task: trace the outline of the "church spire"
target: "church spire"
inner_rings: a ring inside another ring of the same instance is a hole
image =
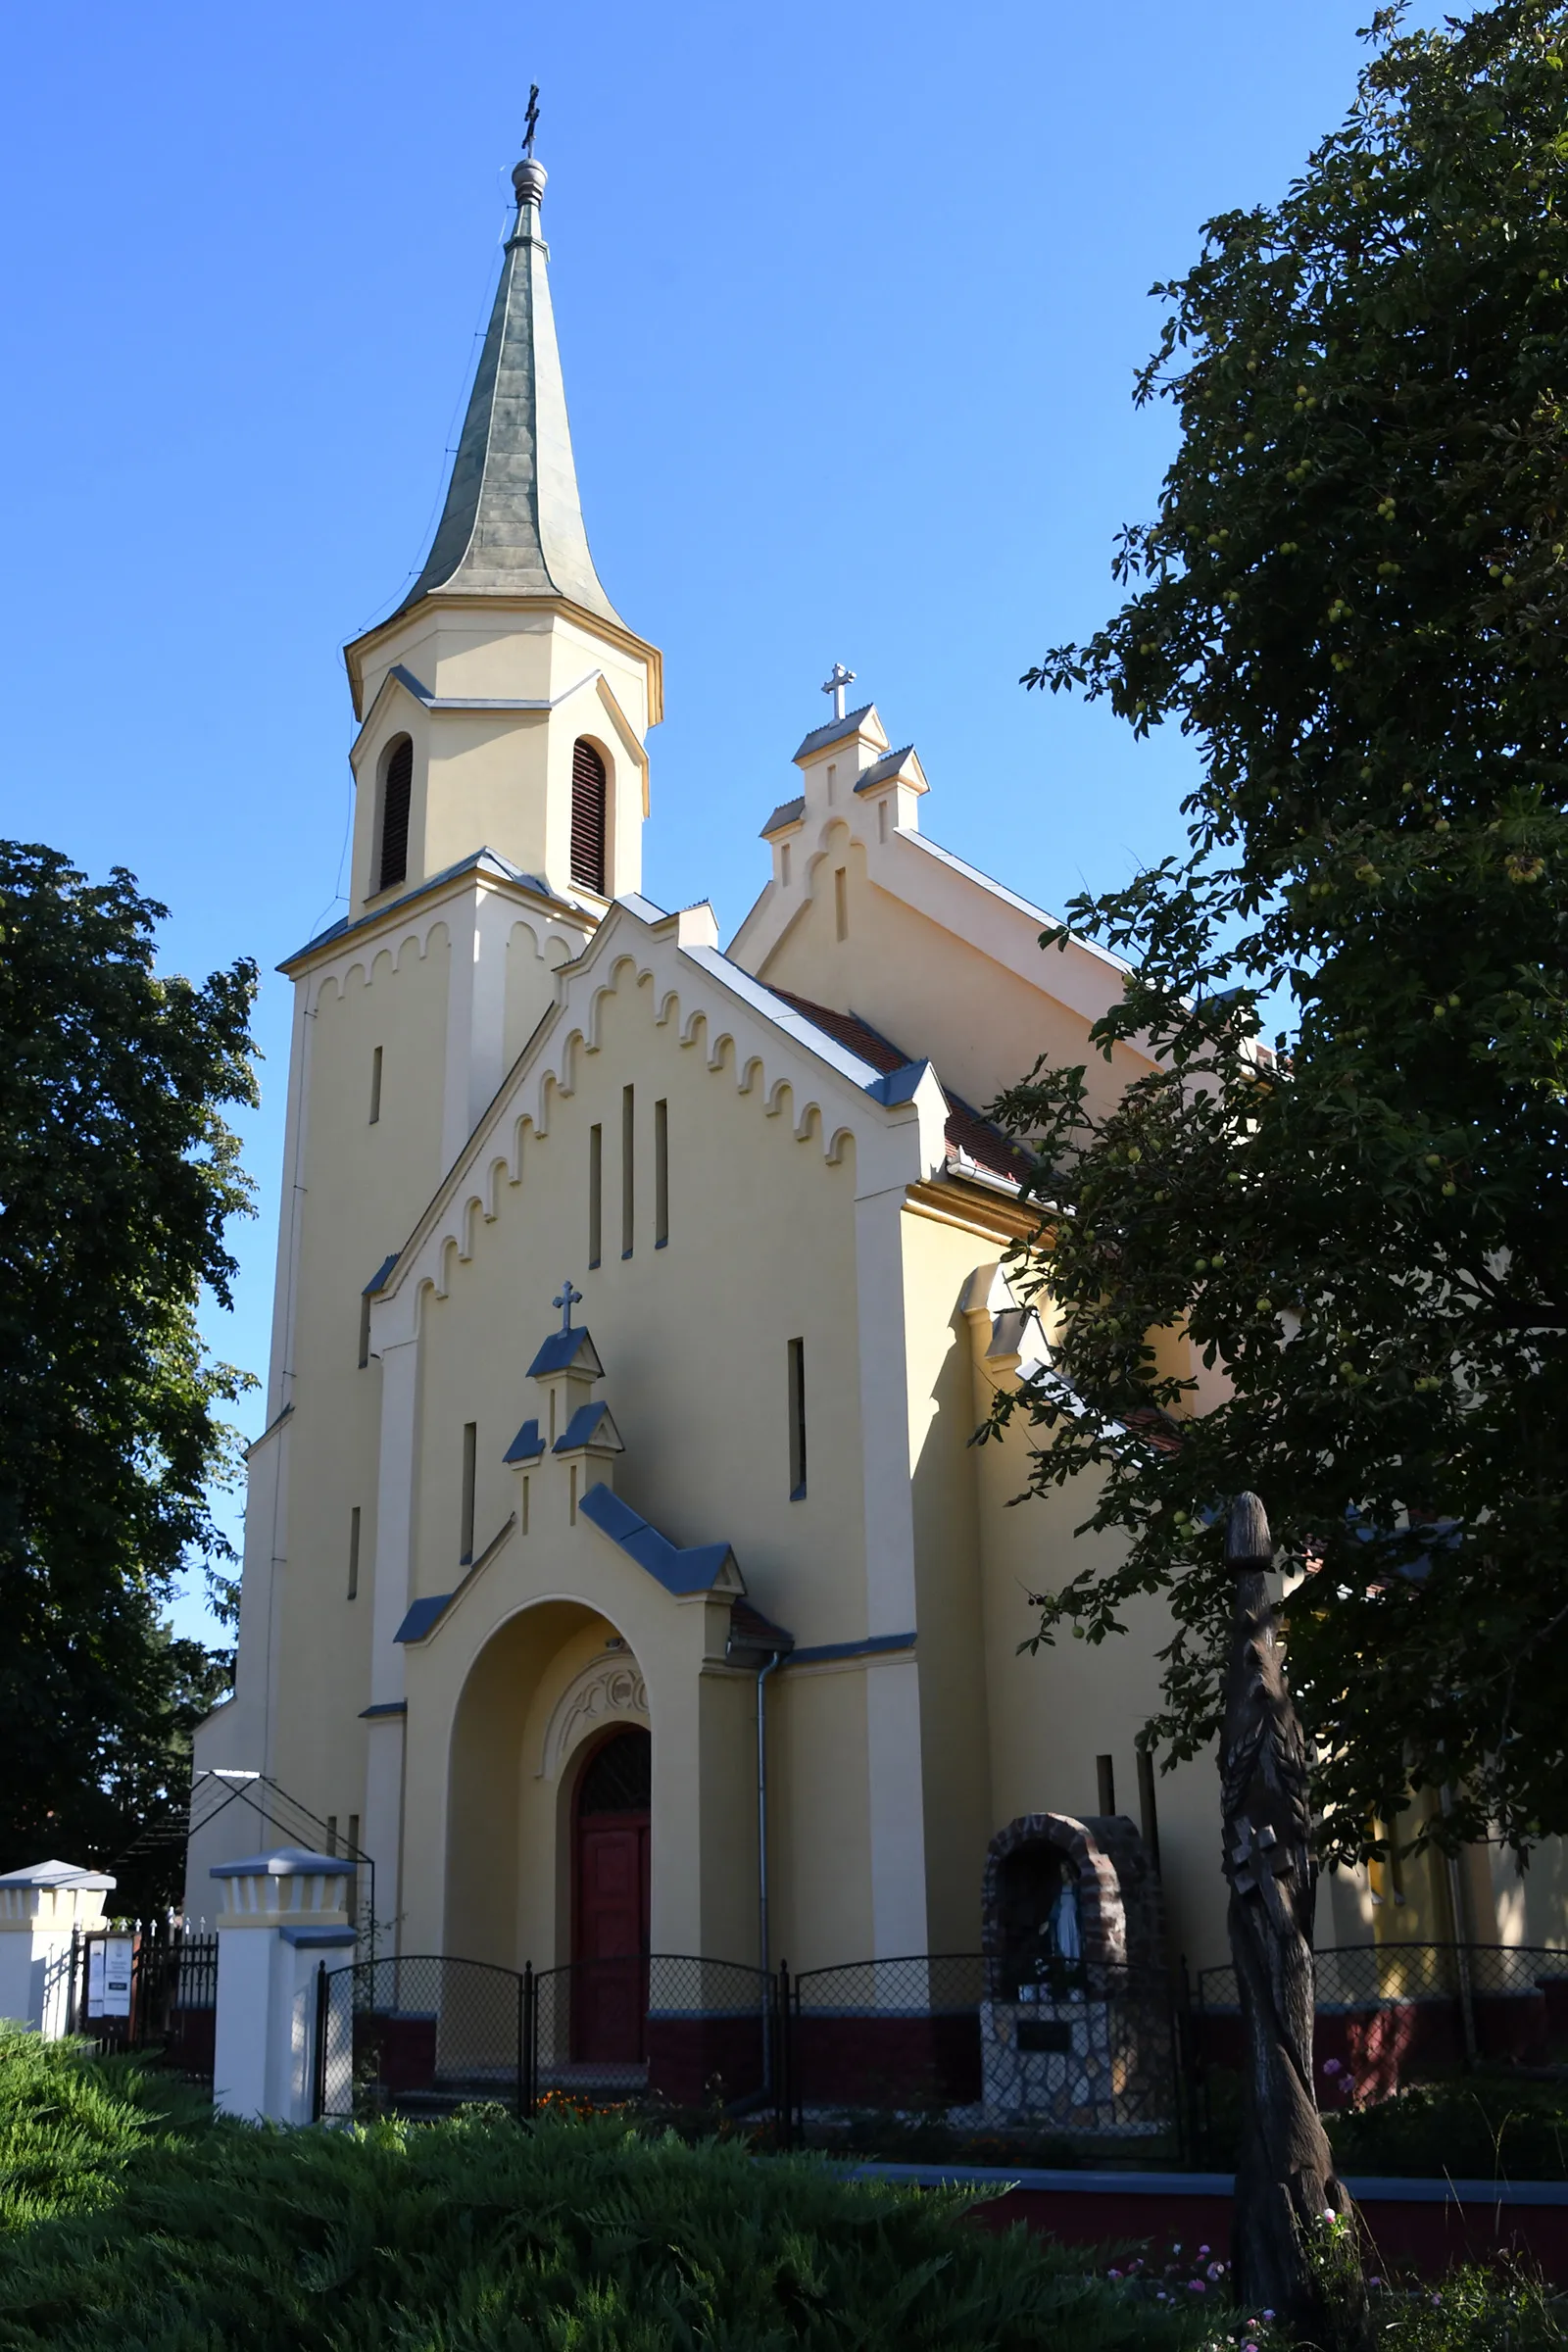
[[[404,612],[434,590],[469,595],[560,597],[604,619],[620,621],[595,571],[582,517],[547,274],[548,250],[540,230],[540,207],[547,174],[532,156],[531,126],[524,157],[513,170],[517,209],[438,528],[424,567],[397,612]]]

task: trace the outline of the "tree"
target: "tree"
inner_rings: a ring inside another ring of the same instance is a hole
[[[1498,1834],[1519,1853],[1568,1827],[1568,9],[1549,0],[1506,1],[1416,34],[1383,12],[1353,108],[1279,203],[1209,221],[1198,265],[1165,287],[1165,330],[1137,394],[1174,402],[1181,434],[1154,518],[1121,533],[1113,568],[1127,601],[1089,644],[1053,650],[1024,682],[1104,698],[1140,733],[1177,722],[1200,755],[1184,855],[1070,906],[1066,923],[1130,959],[1121,999],[1093,1031],[1097,1051],[1137,1039],[1153,1062],[1104,1116],[1091,1112],[1082,1069],[1038,1067],[999,1113],[1039,1147],[1042,1233],[1021,1254],[1020,1280],[1060,1309],[1057,1364],[1002,1407],[1045,1427],[1031,1481],[1042,1490],[1090,1473],[1091,1526],[1124,1538],[1042,1598],[1038,1641],[1109,1638],[1134,1595],[1165,1593],[1173,1618],[1160,1711],[1143,1736],[1173,1763],[1218,1736],[1232,1583],[1223,1561],[1226,1502],[1254,1488],[1280,1542],[1291,1683],[1318,1751],[1312,1788],[1330,1860]],[[1206,1411],[1150,1335],[1184,1329],[1224,1391]]]
[[[231,1622],[234,1590],[221,1571],[231,1552],[212,1516],[212,1494],[231,1473],[237,1440],[217,1415],[249,1379],[207,1355],[195,1319],[203,1287],[226,1306],[233,1264],[222,1246],[226,1218],[248,1208],[250,1187],[220,1106],[256,1101],[248,1022],[257,974],[246,959],[197,985],[154,971],[155,928],[167,915],[122,868],[97,887],[47,847],[1,843],[0,863],[0,1870],[54,1854],[104,1864],[154,1819],[175,1817],[184,1800],[190,1731],[227,1680],[223,1655],[172,1636],[163,1613],[180,1570],[199,1557]],[[119,1895],[146,1902],[174,1890],[149,1881]]]

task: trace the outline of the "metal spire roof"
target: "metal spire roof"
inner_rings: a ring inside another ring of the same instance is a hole
[[[581,513],[547,272],[548,248],[541,235],[539,209],[546,178],[544,168],[527,156],[513,171],[517,209],[442,513],[426,563],[398,612],[434,591],[502,596],[559,596],[612,621],[620,621],[594,569]]]

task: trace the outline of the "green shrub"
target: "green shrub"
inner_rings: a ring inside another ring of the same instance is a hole
[[[783,2352],[787,2346],[861,2352],[1166,2352],[1213,2339],[1194,2315],[1152,2309],[1085,2271],[1085,2255],[1015,2231],[994,2237],[963,2223],[968,2197],[855,2182],[812,2158],[753,2158],[742,2145],[647,2135],[614,2118],[566,2120],[522,2130],[497,2110],[473,2109],[448,2123],[288,2132],[210,2121],[178,2087],[131,2065],[104,2066],[15,2034],[0,2038],[0,2348],[57,2346],[64,2352],[342,2352],[372,2346],[398,2352]]]
[[[1406,2087],[1391,2098],[1325,2118],[1339,2168],[1348,2174],[1556,2180],[1568,2180],[1568,2095],[1562,2085],[1481,2073]]]

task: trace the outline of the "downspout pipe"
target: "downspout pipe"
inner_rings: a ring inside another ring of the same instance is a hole
[[[760,1669],[757,1676],[757,1756],[759,1949],[760,1969],[765,1976],[770,1966],[767,1821],[767,1784],[765,1684],[782,1662],[784,1652],[776,1649]]]

